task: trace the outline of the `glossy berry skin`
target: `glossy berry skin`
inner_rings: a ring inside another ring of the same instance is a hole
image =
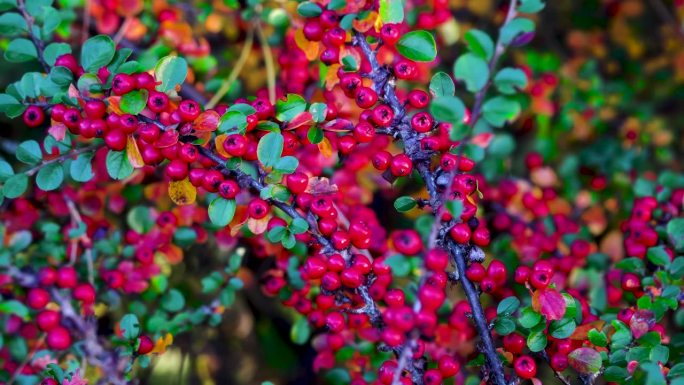
[[[44,123],[45,119],[45,113],[42,108],[34,105],[29,105],[23,113],[22,117],[24,124],[30,128],[34,128],[38,127]]]
[[[181,119],[186,122],[190,122],[195,120],[201,114],[201,109],[199,105],[196,101],[192,100],[183,100],[179,105],[177,110]]]
[[[463,223],[459,223],[452,227],[449,233],[452,238],[457,242],[461,244],[465,244],[470,240],[471,236],[471,229],[467,224]]]
[[[104,138],[105,143],[111,150],[118,151],[122,151],[126,148],[127,142],[127,136],[122,130],[118,129],[114,129],[109,131],[105,133]]]
[[[259,219],[263,218],[268,214],[269,210],[269,206],[267,202],[262,199],[257,198],[252,200],[248,205],[248,212],[250,217],[255,219]]]
[[[515,372],[520,378],[525,379],[530,379],[535,377],[537,372],[537,368],[535,362],[530,356],[524,355],[517,358],[514,362],[514,368]]]
[[[241,157],[245,155],[248,149],[248,142],[244,135],[237,134],[232,134],[227,137],[223,143],[223,147],[226,152],[232,156],[237,157]]]
[[[112,92],[116,95],[123,95],[128,93],[134,90],[136,85],[134,77],[127,74],[121,73],[114,76],[112,83]]]
[[[410,175],[413,169],[413,163],[409,156],[405,154],[398,154],[392,158],[390,165],[390,170],[394,176],[400,177],[401,176],[406,176]]]
[[[360,87],[356,93],[356,102],[359,107],[363,109],[369,108],[376,104],[378,97],[377,93],[372,89],[368,87]]]
[[[61,314],[59,312],[52,310],[42,310],[36,317],[36,323],[40,330],[47,332],[51,330],[60,325],[61,318]]]
[[[58,326],[48,332],[46,338],[46,342],[49,348],[55,350],[63,350],[68,349],[71,345],[72,339],[67,329],[61,326]]]
[[[399,39],[401,35],[400,34],[399,25],[395,24],[388,23],[383,25],[380,31],[380,35],[384,43],[390,45],[394,45]]]
[[[408,102],[411,107],[419,109],[425,108],[428,106],[430,99],[428,93],[422,90],[413,90],[408,93],[407,99]]]
[[[234,199],[240,190],[238,183],[233,180],[224,180],[219,186],[218,191],[220,196],[226,199]]]
[[[154,349],[155,345],[151,338],[146,335],[144,335],[139,338],[139,343],[137,351],[137,354],[142,355],[148,354],[149,353]]]
[[[172,180],[176,181],[183,180],[187,176],[189,171],[187,163],[186,163],[179,159],[174,159],[167,165],[165,170],[168,177]]]
[[[56,282],[58,287],[63,288],[72,288],[76,286],[77,282],[77,274],[75,269],[71,266],[62,266],[57,271],[57,280]]]
[[[95,302],[96,295],[95,290],[92,285],[87,283],[83,283],[76,286],[73,291],[73,297],[78,300],[85,304],[91,304]]]
[[[26,303],[30,308],[35,309],[43,309],[49,302],[51,297],[48,291],[44,289],[40,288],[33,288],[29,290],[27,296]]]
[[[523,350],[526,346],[526,339],[519,334],[515,333],[507,334],[503,339],[503,343],[504,349],[514,354],[521,354]]]

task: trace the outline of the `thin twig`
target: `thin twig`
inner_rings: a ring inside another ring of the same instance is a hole
[[[119,29],[115,35],[112,39],[113,40],[115,44],[119,44],[121,42],[133,21],[134,21],[134,18],[129,16],[125,18],[122,24]]]
[[[25,20],[27,24],[28,33],[30,38],[36,47],[38,61],[40,62],[46,72],[50,72],[50,68],[44,58],[44,44],[40,38],[33,33],[34,29],[34,19],[32,15],[30,15],[26,8],[25,0],[17,0],[17,7],[21,13]]]
[[[222,82],[221,86],[208,103],[206,103],[206,109],[210,109],[216,106],[230,89],[242,70],[247,61],[253,45],[254,35],[254,27],[252,26],[247,31],[247,35],[240,55],[231,72],[227,78]]]
[[[271,104],[275,104],[276,100],[275,77],[276,77],[275,70],[275,61],[270,46],[263,30],[259,21],[256,21],[256,30],[260,45],[263,53],[267,76],[267,84],[268,88],[269,100]]]

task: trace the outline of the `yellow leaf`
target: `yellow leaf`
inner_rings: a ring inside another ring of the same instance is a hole
[[[327,158],[332,156],[333,155],[332,146],[330,142],[327,137],[326,139],[325,136],[322,141],[317,145],[322,155]]]
[[[137,144],[133,136],[129,135],[127,138],[127,144],[126,149],[128,158],[131,164],[135,168],[142,168],[145,164]]]
[[[195,187],[189,182],[188,177],[184,179],[179,181],[170,181],[168,191],[170,197],[172,201],[178,205],[186,205],[193,204],[196,200],[197,191]]]
[[[303,32],[303,29],[298,29],[295,33],[295,41],[297,45],[305,54],[309,61],[317,60],[320,48],[320,44],[317,42],[312,42],[306,39]]]
[[[169,333],[166,333],[163,337],[159,337],[156,342],[154,349],[150,352],[152,353],[161,354],[165,352],[166,352],[168,346],[170,346],[173,342],[173,335]]]
[[[379,15],[376,11],[372,11],[366,15],[363,19],[354,19],[352,23],[354,27],[357,31],[366,32],[375,26],[376,21],[379,17]]]

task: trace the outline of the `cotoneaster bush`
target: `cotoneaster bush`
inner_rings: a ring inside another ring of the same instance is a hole
[[[548,53],[527,48],[546,6],[541,0],[512,0],[492,9],[488,28],[459,27],[451,1],[416,1],[192,2],[1,0],[0,31],[5,61],[24,64],[0,96],[0,111],[26,128],[3,138],[3,151],[13,154],[0,161],[2,240],[0,247],[0,381],[10,384],[128,383],[172,348],[175,337],[222,324],[224,314],[246,291],[273,298],[287,314],[293,344],[310,344],[315,354],[311,364],[321,381],[338,384],[514,384],[525,381],[594,384],[680,385],[684,384],[682,286],[684,271],[684,183],[674,131],[653,111],[629,104],[643,97],[648,74],[624,74],[628,81],[615,80],[615,67],[597,68],[597,62],[581,58],[593,48],[581,35],[567,38],[576,55],[565,64]],[[606,7],[617,26],[635,13],[632,3]],[[260,73],[254,96],[239,76],[252,70]],[[676,93],[664,83],[656,98]],[[615,112],[630,115],[615,125]]]

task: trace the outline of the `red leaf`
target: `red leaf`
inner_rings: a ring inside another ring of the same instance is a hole
[[[593,374],[598,372],[602,366],[602,361],[600,353],[593,349],[584,347],[575,350],[568,355],[569,363],[574,369],[583,374]]]
[[[566,303],[564,298],[560,293],[553,289],[542,289],[534,292],[532,300],[532,307],[538,312],[546,316],[547,320],[559,320],[563,318],[566,310]]]
[[[155,143],[155,147],[160,148],[164,148],[172,146],[178,142],[179,135],[178,131],[174,130],[169,130],[162,133]]]
[[[218,127],[220,119],[219,114],[215,111],[212,110],[201,113],[200,115],[192,124],[194,131],[215,131]]]
[[[630,321],[630,329],[635,339],[637,339],[641,337],[645,334],[652,328],[655,323],[655,316],[652,311],[648,310],[641,309],[636,311]]]

